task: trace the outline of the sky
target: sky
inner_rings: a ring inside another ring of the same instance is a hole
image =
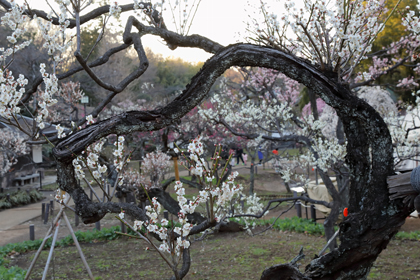
[[[247,15],[245,11],[246,0],[202,0],[198,10],[189,34],[198,34],[204,36],[225,46],[231,44],[236,43],[241,37],[237,36],[240,31],[243,37],[246,25]],[[154,52],[163,54],[164,57],[169,56],[180,57],[184,60],[192,62],[204,61],[212,55],[201,50],[190,48],[178,48],[174,51],[169,50],[161,41],[154,38],[144,46],[150,45]],[[166,22],[170,21],[170,18],[166,19]]]
[[[245,8],[249,9],[247,4],[248,0],[202,0],[191,28],[189,34],[198,34],[206,37],[223,45],[228,45],[238,42],[238,40],[243,41],[245,28],[248,17]],[[149,48],[155,53],[162,54],[163,57],[179,57],[186,61],[194,63],[207,60],[211,55],[201,50],[190,48],[178,48],[174,51],[169,50],[165,45],[164,42],[155,36],[150,35],[143,37],[144,46]],[[28,0],[29,5],[38,9],[48,9],[48,6],[40,0]],[[171,26],[172,16],[163,18],[171,31],[175,31]],[[120,5],[134,2],[127,0],[121,0],[117,1]],[[250,0],[251,2],[258,3],[258,0]],[[23,0],[18,1],[23,3]],[[121,17],[124,21],[124,16]]]

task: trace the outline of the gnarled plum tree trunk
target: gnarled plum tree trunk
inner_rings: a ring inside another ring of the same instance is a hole
[[[126,204],[122,205],[113,202],[101,203],[93,203],[76,182],[71,162],[74,156],[80,153],[88,145],[109,134],[126,134],[136,131],[145,131],[158,130],[176,122],[206,98],[211,87],[218,77],[231,66],[255,66],[275,69],[306,86],[336,110],[342,122],[347,139],[347,163],[350,169],[349,215],[340,225],[340,246],[330,253],[314,259],[303,273],[293,270],[295,274],[293,279],[362,279],[366,277],[374,261],[403,223],[410,210],[400,201],[389,201],[386,178],[393,173],[392,145],[390,135],[385,123],[377,112],[365,102],[352,95],[348,86],[337,79],[337,74],[327,70],[323,70],[307,61],[271,48],[245,44],[227,46],[209,59],[180,96],[161,109],[147,112],[127,112],[90,126],[68,137],[59,143],[53,151],[58,162],[58,180],[61,188],[70,194],[74,199],[78,213],[85,222],[92,222],[109,212],[119,213],[122,209],[139,219],[145,218],[141,209],[135,206]],[[274,277],[268,279],[287,279],[279,270],[277,276],[275,271],[270,274]],[[292,270],[282,270],[288,273]]]

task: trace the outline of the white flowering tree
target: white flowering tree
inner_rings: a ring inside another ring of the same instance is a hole
[[[318,120],[311,114],[305,113],[305,108],[302,116],[298,111],[297,104],[301,87],[297,82],[278,72],[270,69],[256,69],[249,71],[245,70],[248,74],[236,93],[227,87],[223,93],[211,97],[212,106],[204,108],[199,112],[216,125],[224,126],[230,132],[235,135],[250,139],[249,146],[255,148],[264,141],[269,141],[279,145],[286,142],[306,147],[304,154],[293,156],[280,152],[276,160],[281,162],[281,174],[286,183],[297,183],[304,187],[311,181],[306,175],[294,172],[298,168],[305,171],[308,166],[316,168],[329,192],[334,199],[332,203],[322,203],[332,209],[324,224],[327,241],[334,235],[334,225],[341,211],[347,206],[345,194],[348,186],[346,182],[340,185],[337,191],[327,173],[332,170],[337,176],[344,176],[343,172],[347,173],[343,167],[344,163],[345,149],[344,142],[340,145],[336,137],[326,138],[322,132],[327,123]],[[314,200],[303,197],[296,197],[294,201],[303,200],[314,203]],[[278,199],[268,202],[271,204],[282,201],[282,199]],[[251,165],[251,179],[253,176],[253,165]],[[335,248],[335,243],[331,242],[331,248]],[[325,105],[321,99],[318,105]]]
[[[0,75],[1,90],[0,115],[12,125],[18,126],[16,119],[40,85],[42,93],[33,111],[36,122],[34,130],[28,133],[34,141],[44,141],[38,131],[44,127],[49,107],[56,103],[54,96],[59,90],[58,81],[83,71],[109,94],[93,109],[91,115],[79,121],[71,129],[47,140],[55,145],[53,151],[57,164],[59,186],[73,198],[77,214],[87,223],[97,222],[107,213],[121,213],[121,209],[140,222],[135,225],[141,236],[145,227],[164,241],[168,236],[155,222],[159,205],[155,202],[145,211],[134,204],[114,202],[104,188],[106,199],[93,202],[78,183],[78,178],[84,179],[81,171],[88,167],[98,185],[102,186],[107,169],[96,161],[105,136],[117,135],[115,168],[121,171],[128,158],[123,153],[123,136],[137,131],[142,132],[159,130],[177,124],[179,120],[209,96],[209,92],[216,79],[232,66],[269,68],[280,72],[310,89],[335,111],[342,123],[347,142],[345,160],[349,170],[349,214],[340,225],[340,246],[328,254],[315,257],[303,273],[291,264],[276,265],[263,272],[262,279],[283,278],[287,275],[296,279],[364,279],[377,257],[398,230],[413,207],[400,200],[389,200],[386,178],[394,172],[393,143],[388,127],[381,115],[371,106],[351,92],[356,67],[366,56],[379,31],[383,28],[388,16],[382,1],[304,1],[302,8],[297,8],[295,1],[286,1],[284,12],[270,8],[261,0],[261,13],[248,28],[253,33],[249,40],[256,44],[240,43],[226,47],[200,35],[187,35],[192,13],[180,13],[182,19],[176,32],[169,30],[164,21],[166,12],[172,12],[171,8],[160,3],[140,2],[119,6],[115,0],[109,5],[87,7],[92,2],[78,1],[57,1],[58,7],[54,12],[41,11],[27,5],[21,6],[14,1],[0,0],[0,4],[7,12],[0,22],[11,29],[4,47],[0,49],[2,66]],[[199,48],[213,55],[193,78],[180,95],[161,107],[145,111],[127,111],[98,122],[94,122],[106,106],[147,70],[148,62],[141,38],[146,35],[159,36],[169,48],[188,47]],[[192,226],[184,222],[184,215],[205,199],[217,209],[227,209],[221,206],[236,194],[236,186],[228,182],[224,186],[210,183],[194,201],[187,202],[182,197],[182,187],[177,187],[179,206],[182,210],[178,218],[183,225],[178,229],[176,238],[158,245],[144,237],[151,245],[162,249],[162,256],[174,272],[175,279],[183,279],[189,268],[188,237],[212,227],[226,216],[223,211],[219,212],[210,207],[205,220]],[[109,49],[97,58],[90,60],[82,55],[81,27],[98,18],[107,23],[110,18],[130,11],[135,13],[126,20],[120,44]],[[39,75],[30,86],[24,76],[9,71],[8,67],[13,61],[13,54],[29,45],[31,41],[21,40],[28,20],[37,24],[50,60],[39,66]],[[106,64],[111,56],[132,47],[139,66],[118,82],[111,82],[96,74],[95,67]],[[212,178],[212,173],[205,172],[199,156],[200,147],[191,147],[195,172],[203,177],[204,182]],[[419,18],[414,12],[406,11],[405,24],[415,39],[418,35]],[[78,66],[67,68],[66,60],[71,57],[78,61]],[[68,50],[73,43],[76,49],[72,56]],[[171,252],[165,252],[169,244],[173,244]],[[369,80],[368,74],[364,75],[365,82]],[[182,253],[182,266],[178,261]],[[117,183],[123,182],[122,174]]]
[[[0,149],[1,153],[0,160],[0,177],[2,177],[10,170],[13,165],[17,163],[17,158],[28,153],[28,148],[26,144],[26,139],[20,134],[12,130],[7,128],[2,128],[4,129],[0,129]]]

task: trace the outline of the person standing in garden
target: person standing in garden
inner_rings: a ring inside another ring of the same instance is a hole
[[[261,150],[261,147],[259,147],[258,151],[259,165],[262,165],[263,158],[263,154]]]
[[[239,164],[239,160],[241,160],[243,165],[245,165],[245,163],[242,156],[243,152],[243,149],[241,147],[237,147],[236,150],[237,165]]]

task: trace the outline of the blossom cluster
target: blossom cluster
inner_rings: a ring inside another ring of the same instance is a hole
[[[153,233],[158,235],[162,242],[157,248],[162,252],[167,253],[172,253],[172,249],[177,256],[179,256],[183,249],[189,249],[190,243],[187,238],[191,229],[193,225],[187,222],[186,215],[181,211],[178,215],[180,226],[175,226],[172,230],[178,235],[175,240],[171,239],[174,237],[172,235],[168,235],[168,229],[167,227],[169,223],[167,219],[164,218],[159,221],[158,216],[161,211],[161,205],[154,196],[151,201],[151,205],[146,206],[145,210],[149,220],[145,221],[140,221],[138,220],[134,221],[134,229],[140,232],[144,229],[149,233]],[[173,242],[175,243],[175,246],[170,246]]]
[[[352,71],[354,67],[371,49],[372,44],[378,33],[383,29],[386,13],[386,9],[383,1],[371,0],[363,2],[339,0],[328,2],[321,0],[315,0],[305,1],[302,8],[297,7],[294,1],[288,0],[284,2],[284,11],[280,14],[271,11],[279,11],[270,7],[267,2],[261,1],[262,20],[255,18],[248,28],[252,31],[251,39],[264,43],[271,46],[276,46],[288,51],[304,56],[312,61],[322,65],[349,67],[349,72],[343,74],[343,76]],[[294,38],[286,31],[290,29],[294,34]]]
[[[45,69],[45,65],[43,62],[40,66],[40,71],[43,77],[45,87],[44,91],[39,93],[39,97],[38,106],[42,109],[40,109],[36,118],[37,126],[42,130],[45,126],[44,122],[47,118],[49,114],[49,110],[47,108],[57,103],[57,99],[52,97],[59,92],[58,80],[55,74],[48,74]]]
[[[25,91],[24,87],[28,82],[23,75],[20,74],[18,79],[16,81],[12,75],[12,71],[6,70],[4,71],[0,69],[0,115],[4,118],[8,120],[12,119],[15,115],[20,113],[20,108],[17,106],[22,96]]]
[[[146,188],[158,187],[163,178],[164,174],[168,171],[171,164],[170,160],[170,156],[160,151],[149,153],[143,158],[142,164],[142,168],[143,174],[147,174],[150,180],[146,180],[143,176],[141,182]]]
[[[105,164],[101,165],[99,162],[99,158],[104,145],[107,140],[103,138],[89,146],[84,152],[72,161],[75,172],[77,179],[85,179],[85,173],[84,168],[87,168],[96,182],[101,186],[105,186],[105,179],[108,169]],[[124,158],[124,142],[125,140],[123,136],[119,136],[115,144],[116,148],[113,153],[114,157],[114,166],[119,174],[118,178],[119,182],[119,185],[122,185],[124,180],[122,170],[124,166],[130,160]]]
[[[70,22],[68,19],[67,11],[69,3],[69,1],[60,0],[56,2],[58,2],[60,11],[59,16],[59,26],[55,29],[51,21],[45,21],[41,19],[34,15],[34,19],[37,21],[38,27],[45,42],[43,47],[47,49],[48,55],[52,56],[55,66],[64,59],[63,53],[70,47],[72,42],[67,31],[67,27],[69,26]],[[53,18],[51,13],[46,16],[51,20]]]
[[[28,149],[25,138],[21,134],[14,132],[9,129],[5,128],[0,130],[0,149],[1,153],[0,160],[0,175],[2,176],[9,171],[12,166],[17,163],[17,157],[28,153]]]
[[[407,10],[407,13],[405,17],[403,18],[402,19],[402,24],[407,27],[408,30],[413,33],[417,36],[420,36],[420,19],[416,14],[415,12],[411,10]],[[420,4],[418,4],[417,7],[418,10],[420,10]]]

